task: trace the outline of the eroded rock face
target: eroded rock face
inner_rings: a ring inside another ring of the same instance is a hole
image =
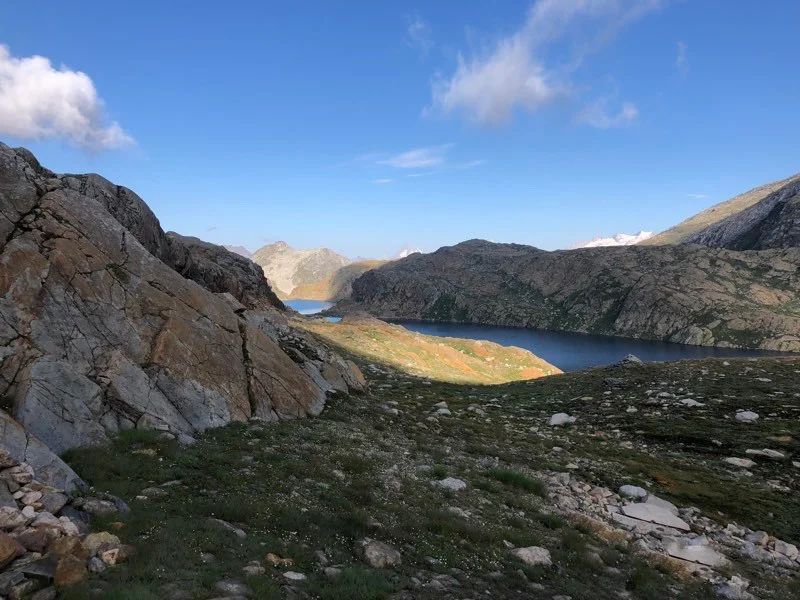
[[[183,236],[170,231],[167,235],[172,248],[172,266],[185,277],[194,281],[210,291],[220,293],[229,293],[247,308],[260,310],[272,308],[285,309],[284,305],[270,287],[261,268],[249,259],[234,253],[222,247],[191,237]]]
[[[0,145],[0,398],[19,423],[56,453],[78,445],[103,443],[118,430],[132,428],[160,429],[187,440],[198,431],[257,416],[272,419],[300,417],[320,413],[327,392],[262,329],[249,323],[263,288],[253,287],[253,272],[221,279],[213,266],[221,254],[197,241],[181,242],[194,266],[188,270],[212,289],[230,293],[216,294],[181,275],[173,268],[175,244],[162,233],[154,216],[136,195],[95,176],[54,176],[24,153]],[[328,363],[342,360],[328,353]]]
[[[497,244],[474,239],[427,255],[416,254],[365,273],[353,283],[353,294],[349,306],[337,305],[336,310],[365,310],[377,317],[504,325],[644,338],[690,344],[800,351],[800,313],[795,300],[800,292],[800,248],[742,252],[691,245],[650,247],[640,246],[549,252],[518,244]]]

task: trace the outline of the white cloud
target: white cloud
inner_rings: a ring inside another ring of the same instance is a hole
[[[405,43],[410,47],[418,51],[422,56],[426,56],[433,46],[432,32],[430,24],[425,21],[417,14],[412,17],[407,17],[408,21]]]
[[[688,70],[688,47],[686,43],[679,41],[676,46],[677,50],[677,54],[675,64],[676,68],[684,75]]]
[[[393,180],[389,178],[381,178],[383,179],[379,179],[373,180],[373,183],[380,184],[388,184],[392,182]]]
[[[437,146],[418,148],[401,153],[382,160],[376,161],[380,164],[402,169],[412,169],[437,167],[442,165],[446,162],[445,155],[453,146],[453,144],[445,144]]]
[[[485,159],[477,159],[454,165],[453,168],[455,169],[462,170],[471,169],[482,165],[486,163]]]
[[[710,197],[706,194],[698,193],[691,193],[686,195],[688,197],[694,199],[704,199]]]
[[[106,150],[133,144],[134,140],[115,122],[108,122],[105,117],[103,102],[89,76],[82,72],[70,70],[63,66],[56,70],[47,58],[39,56],[14,58],[6,46],[0,44],[0,134],[22,139],[64,138],[80,146],[93,150]]]
[[[530,7],[525,23],[520,30],[496,42],[488,52],[478,53],[468,59],[459,54],[457,68],[451,76],[437,79],[432,83],[432,104],[423,113],[462,114],[469,120],[480,124],[495,125],[510,121],[515,111],[520,109],[533,112],[569,94],[572,87],[568,77],[570,71],[581,64],[583,56],[609,42],[621,28],[663,5],[668,0],[536,0]],[[547,46],[561,40],[574,27],[577,35],[569,37],[575,56],[572,67],[557,68],[546,65],[543,57]]]
[[[607,99],[601,98],[585,107],[576,117],[579,122],[601,129],[606,129],[624,127],[628,126],[637,120],[639,115],[639,111],[635,104],[628,102],[624,102],[618,112],[614,113],[610,112],[608,108],[609,103]]]

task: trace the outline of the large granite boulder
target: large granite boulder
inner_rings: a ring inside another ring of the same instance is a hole
[[[255,302],[253,288],[232,278],[227,280],[234,291],[217,295],[174,270],[174,245],[160,231],[154,216],[138,197],[99,178],[57,177],[31,160],[30,154],[0,145],[0,400],[18,422],[56,453],[78,445],[102,443],[122,428],[160,429],[188,441],[197,431],[255,417],[282,419],[319,414],[329,390],[318,383],[262,329],[248,322],[247,307],[239,300]],[[212,289],[228,291],[206,267],[195,270]]]

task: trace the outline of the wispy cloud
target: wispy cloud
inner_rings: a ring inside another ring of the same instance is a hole
[[[417,148],[391,156],[382,160],[377,160],[378,164],[391,166],[396,168],[405,169],[413,169],[438,167],[444,164],[446,160],[445,154],[453,147],[453,144],[444,144],[437,146]]]
[[[682,41],[678,41],[676,45],[677,54],[676,56],[675,65],[679,72],[684,75],[688,72],[688,48],[687,44]]]
[[[478,52],[468,59],[459,54],[456,70],[451,76],[436,78],[432,85],[432,103],[423,113],[462,114],[470,121],[485,125],[497,125],[509,122],[517,110],[535,111],[572,93],[573,86],[569,77],[571,71],[579,67],[585,56],[613,40],[619,30],[665,4],[669,0],[537,0],[531,5],[523,27],[511,35],[497,41],[488,51]],[[543,57],[548,46],[563,40],[573,29],[576,34],[569,37],[574,59],[569,67],[548,66]]]
[[[218,226],[216,225],[211,225],[206,228],[206,232],[210,232],[214,231],[218,229]]]
[[[0,134],[22,139],[39,139],[62,138],[82,147],[95,151],[112,149],[134,144],[133,138],[117,123],[106,119],[104,105],[90,77],[82,72],[71,70],[63,66],[56,70],[47,58],[40,56],[17,58],[12,56],[8,47],[0,44]]]
[[[613,112],[609,109],[610,101],[606,98],[601,98],[586,106],[576,117],[576,121],[601,129],[609,129],[629,126],[637,120],[639,115],[638,109],[634,103],[628,102],[624,102],[621,107],[617,112]]]
[[[487,160],[481,159],[477,159],[454,165],[453,166],[454,169],[461,170],[471,169],[485,164]]]
[[[704,199],[709,197],[709,195],[700,193],[691,193],[686,195],[688,197],[694,199]]]
[[[429,53],[433,46],[432,30],[430,24],[418,15],[407,16],[408,25],[407,26],[405,40],[406,45],[416,50],[424,57]]]
[[[382,179],[377,179],[373,180],[373,183],[380,184],[387,184],[392,183],[393,180],[389,178],[380,178]]]

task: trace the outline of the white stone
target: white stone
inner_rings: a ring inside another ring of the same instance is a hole
[[[798,548],[794,545],[780,540],[776,540],[774,544],[774,549],[775,551],[788,557],[789,558],[793,558],[797,557],[799,553]]]
[[[544,548],[536,546],[532,546],[528,547],[513,549],[512,553],[524,563],[530,566],[535,566],[539,565],[550,566],[552,562],[551,556],[548,550]]]
[[[25,518],[30,520],[34,519],[36,515],[35,510],[33,506],[27,505],[29,506],[25,506],[22,510],[22,514]]]
[[[691,562],[700,564],[715,568],[722,567],[728,564],[728,560],[720,553],[705,545],[682,544],[678,542],[673,542],[666,545],[666,551],[670,556]]]
[[[642,504],[632,504],[624,506],[621,509],[624,515],[647,522],[655,523],[661,525],[684,531],[690,531],[690,526],[684,521],[666,509],[652,504],[640,503]]]
[[[298,572],[291,571],[283,572],[283,577],[291,581],[303,581],[306,579],[306,575]]]
[[[467,484],[463,480],[451,477],[446,478],[438,481],[434,481],[432,485],[439,488],[451,491],[459,491],[467,488]]]
[[[729,457],[724,459],[724,462],[733,466],[747,469],[751,468],[757,464],[753,461],[746,458]]]
[[[770,449],[764,449],[760,450],[752,449],[748,449],[745,453],[752,456],[761,456],[776,459],[781,459],[786,458],[784,454],[778,451]]]
[[[619,490],[620,495],[632,498],[645,498],[648,494],[647,490],[637,486],[629,485],[622,485]]]
[[[557,426],[574,423],[578,418],[565,413],[556,413],[550,417],[547,424],[550,426]]]
[[[685,399],[680,401],[682,404],[688,407],[700,407],[705,406],[705,404],[692,399]]]
[[[736,413],[735,418],[737,421],[747,423],[752,423],[758,420],[759,416],[757,413],[750,411],[740,411]]]
[[[673,504],[657,496],[650,494],[649,493],[644,503],[660,507],[665,509],[677,516],[679,515],[679,509]]]

